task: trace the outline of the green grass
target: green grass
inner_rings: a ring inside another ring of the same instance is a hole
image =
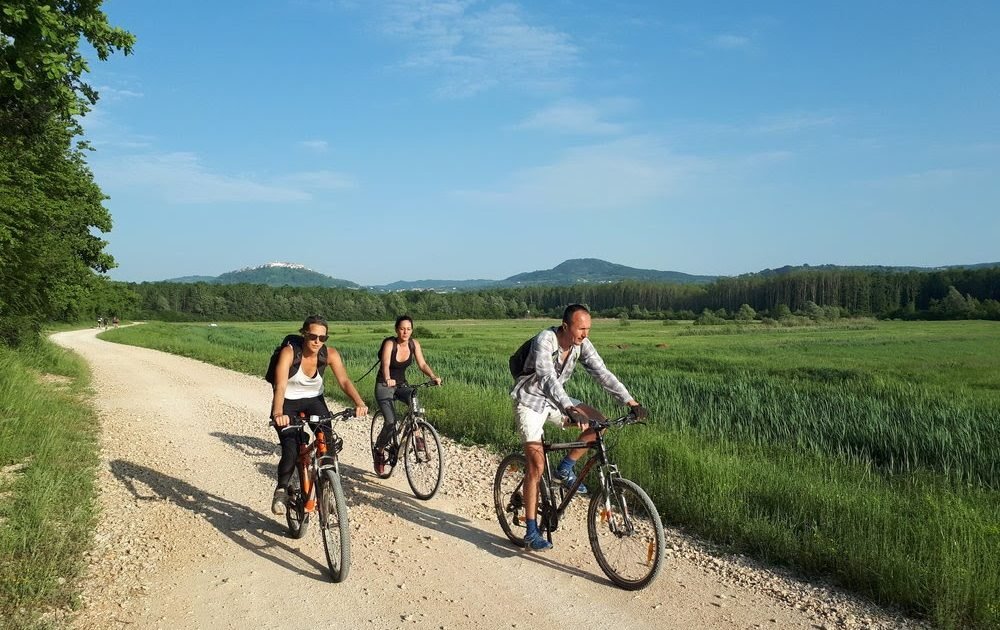
[[[83,563],[83,553],[89,544],[95,516],[94,482],[97,459],[97,425],[94,411],[83,401],[89,377],[83,361],[45,341],[34,347],[24,347],[15,352],[0,346],[0,468],[8,471],[0,477],[0,628],[44,627],[40,617],[45,611],[74,605],[74,587]]]
[[[1000,422],[1000,324],[993,322],[854,322],[786,329],[753,325],[726,328],[639,322],[596,321],[592,337],[606,361],[651,412],[652,424],[617,435],[616,455],[625,473],[649,491],[667,521],[762,559],[790,566],[806,574],[826,575],[847,588],[929,618],[941,626],[1000,626]],[[422,398],[437,426],[451,437],[504,450],[516,447],[511,418],[507,356],[545,323],[536,321],[420,322],[425,354],[448,387],[428,391]],[[254,374],[262,374],[273,345],[298,323],[211,326],[154,324],[106,333],[105,338],[158,348]],[[340,349],[354,379],[374,362],[379,340],[391,332],[391,323],[333,323],[330,343]],[[586,376],[576,376],[570,393],[612,411],[613,404]],[[370,400],[372,376],[358,387]],[[334,386],[327,394],[343,399]]]

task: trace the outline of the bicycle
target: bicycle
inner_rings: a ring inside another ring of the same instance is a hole
[[[390,478],[402,457],[408,483],[416,498],[427,501],[434,496],[442,483],[445,465],[443,451],[437,430],[426,420],[424,408],[420,405],[417,393],[420,388],[435,386],[434,380],[415,385],[402,385],[397,387],[397,393],[402,392],[407,409],[402,418],[397,414],[396,427],[385,450],[385,470],[380,474],[376,468],[376,475],[382,479]],[[377,440],[383,428],[384,420],[382,412],[378,410],[372,418],[370,437],[373,462],[378,458]]]
[[[346,409],[327,417],[311,416],[290,417],[290,425],[280,428],[282,432],[292,430],[297,431],[299,438],[299,453],[296,468],[297,480],[293,480],[288,489],[286,519],[291,537],[299,539],[305,535],[311,514],[318,512],[320,528],[327,562],[333,582],[340,582],[346,579],[350,568],[351,556],[347,506],[339,472],[338,454],[343,448],[343,440],[333,429],[336,420],[353,418],[354,409]],[[330,434],[328,438],[323,429]]]
[[[555,443],[543,440],[544,468],[540,483],[536,518],[539,529],[551,543],[552,533],[558,529],[559,521],[584,479],[596,464],[600,489],[590,489],[591,497],[587,512],[587,523],[590,546],[601,569],[614,584],[626,590],[639,590],[649,585],[660,573],[665,552],[665,537],[660,517],[651,499],[637,484],[621,476],[617,466],[611,462],[604,432],[609,428],[643,423],[634,410],[614,420],[609,420],[595,410],[588,408],[591,427],[596,429],[595,441],[589,444],[584,442]],[[506,536],[519,547],[524,547],[525,518],[522,489],[527,466],[525,455],[516,451],[504,458],[499,465],[494,482],[494,500],[497,517]],[[567,490],[553,475],[548,454],[587,447],[593,452],[573,484]]]

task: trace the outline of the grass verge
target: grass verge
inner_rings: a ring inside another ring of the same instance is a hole
[[[98,459],[98,427],[93,409],[84,401],[90,377],[83,360],[45,340],[16,351],[0,346],[0,538],[0,628],[43,628],[49,625],[42,616],[48,611],[75,607],[75,588],[95,520],[95,470]]]

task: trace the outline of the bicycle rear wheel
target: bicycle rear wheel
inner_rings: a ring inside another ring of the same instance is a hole
[[[339,475],[334,469],[328,469],[321,472],[318,486],[319,518],[325,552],[333,582],[340,582],[346,579],[350,568],[351,558],[348,516],[346,502]]]
[[[426,421],[420,420],[413,425],[413,429],[405,437],[406,442],[404,450],[404,467],[408,482],[416,498],[423,500],[428,500],[434,496],[442,483],[445,465],[443,451],[438,434],[432,425]]]
[[[382,479],[389,478],[392,474],[397,463],[394,454],[394,446],[395,440],[390,439],[389,443],[384,450],[384,456],[388,459],[384,463],[384,468],[381,474],[376,469],[375,472],[378,477]],[[370,441],[372,457],[374,463],[376,456],[376,444],[384,423],[384,416],[380,410],[373,415],[370,431]]]
[[[523,547],[527,516],[525,512],[523,497],[523,485],[527,467],[526,457],[521,453],[512,453],[502,460],[497,470],[493,486],[495,510],[500,526],[509,540],[519,547]],[[539,514],[542,499],[539,493]],[[543,524],[542,520],[538,520],[540,528]],[[538,519],[538,513],[534,518]]]
[[[665,538],[661,521],[654,504],[645,492],[635,483],[626,479],[614,478],[610,488],[603,488],[592,497],[588,509],[587,523],[591,547],[600,567],[615,585],[627,590],[638,590],[644,588],[656,578],[661,569],[665,551]]]
[[[286,506],[286,521],[290,537],[297,539],[302,538],[305,534],[308,522],[308,515],[305,511],[305,498],[302,493],[301,488],[301,483],[298,479],[298,471],[295,472],[296,480],[287,488],[288,498]]]

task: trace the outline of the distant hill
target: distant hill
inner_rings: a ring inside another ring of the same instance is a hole
[[[217,278],[213,276],[192,275],[194,276],[185,276],[166,280],[166,282],[183,283],[207,283],[212,284],[216,283]]]
[[[552,269],[521,273],[505,279],[499,283],[506,286],[541,285],[571,285],[581,283],[606,283],[627,280],[636,280],[686,284],[706,284],[715,281],[718,276],[693,275],[675,271],[664,271],[634,268],[593,258],[567,260]]]
[[[267,264],[224,273],[216,277],[204,276],[190,276],[169,280],[171,282],[205,282],[213,284],[261,284],[274,286],[361,288],[358,284],[350,281],[331,277],[307,268],[299,264],[280,262],[273,262]]]
[[[794,266],[788,265],[774,269],[766,269],[746,275],[774,276],[783,275],[797,272],[812,271],[856,271],[898,273],[905,273],[913,271],[924,273],[960,269],[975,269],[1000,267],[1000,262],[983,263],[964,265],[952,265],[936,267],[896,266],[871,265],[845,266],[828,264],[811,266],[807,264]]]
[[[551,269],[520,273],[501,280],[478,279],[464,280],[434,280],[398,281],[383,285],[364,287],[374,291],[395,291],[418,290],[443,292],[539,285],[554,286],[570,286],[582,283],[610,283],[630,280],[682,284],[710,284],[721,276],[695,275],[680,272],[634,268],[593,258],[569,259]],[[275,262],[225,273],[217,277],[197,275],[171,279],[166,282],[188,283],[201,282],[213,284],[232,284],[243,283],[282,286],[361,288],[357,283],[321,274],[296,263]],[[806,271],[834,271],[929,272],[956,269],[974,269],[1000,267],[1000,262],[938,267],[870,266],[809,265],[785,266],[775,269],[767,269],[745,275],[775,276]]]
[[[459,280],[430,280],[404,281],[398,281],[384,285],[367,287],[375,290],[386,291],[422,290],[443,291],[451,291],[472,290],[497,286],[498,281],[485,279]]]

